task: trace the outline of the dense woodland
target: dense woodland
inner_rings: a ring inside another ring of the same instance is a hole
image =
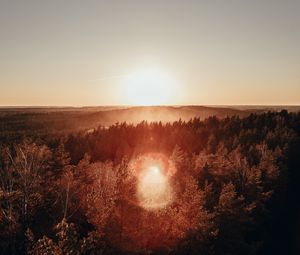
[[[58,107],[50,108],[40,108],[36,107],[28,108],[0,108],[0,140],[9,142],[12,136],[16,138],[24,136],[31,136],[33,131],[42,136],[46,137],[53,133],[63,133],[78,132],[82,130],[90,130],[100,125],[108,127],[118,122],[128,122],[136,124],[141,122],[146,119],[153,122],[157,121],[172,122],[181,119],[187,121],[195,117],[206,118],[210,116],[216,116],[220,118],[236,115],[243,117],[247,116],[251,113],[258,113],[266,110],[265,108],[243,109],[237,109],[230,107],[216,107],[194,106],[148,106],[144,107],[140,106],[122,107],[106,107],[74,107],[62,108]],[[299,111],[300,107],[294,106],[287,108],[291,111]]]
[[[51,133],[31,131],[23,135],[6,132],[1,134],[0,163],[0,254],[7,254],[219,254],[300,254],[300,113],[282,112],[271,112],[260,114],[252,114],[244,118],[236,116],[224,118],[210,117],[204,120],[197,118],[186,121],[181,120],[169,123],[153,122],[149,123],[145,121],[138,124],[118,123],[108,127],[100,126],[89,132],[84,131]],[[136,180],[131,171],[131,162],[139,157],[153,153],[164,154],[177,170],[170,178],[176,197],[173,203],[162,209],[154,211],[147,211],[134,202],[136,195]]]

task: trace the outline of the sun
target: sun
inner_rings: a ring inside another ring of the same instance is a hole
[[[147,106],[152,105],[159,105],[168,104],[172,98],[172,96],[174,93],[175,83],[167,73],[159,69],[152,68],[150,69],[145,69],[139,70],[130,74],[127,78],[125,82],[125,95],[129,104],[134,105],[143,105]]]

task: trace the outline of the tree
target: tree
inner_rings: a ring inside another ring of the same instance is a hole
[[[251,215],[253,207],[252,203],[251,205],[246,204],[243,196],[238,196],[238,195],[234,186],[231,182],[227,184],[224,184],[220,194],[218,203],[215,208],[216,214],[216,223],[218,227],[219,231],[216,241],[215,248],[217,254],[255,254],[258,247],[258,243],[248,243],[245,237],[247,233],[250,229],[253,219]]]
[[[9,245],[14,245],[18,227],[20,228],[19,232],[23,235],[22,239],[24,240],[25,231],[29,226],[37,209],[43,201],[41,189],[44,179],[45,174],[48,169],[51,156],[51,152],[46,145],[38,145],[28,140],[24,140],[21,144],[15,145],[12,149],[6,148],[2,151],[3,157],[1,174],[0,176],[2,185],[1,186],[0,198],[3,202],[3,213],[9,235]],[[15,251],[11,250],[13,254]]]
[[[86,186],[84,190],[84,194],[81,195],[81,204],[84,209],[89,222],[93,224],[96,228],[100,236],[104,234],[104,229],[106,225],[107,221],[113,210],[115,206],[117,197],[117,174],[111,163],[93,163],[86,169],[88,176],[91,181],[90,185]]]

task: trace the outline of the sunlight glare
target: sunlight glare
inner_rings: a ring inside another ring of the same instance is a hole
[[[171,98],[174,91],[174,87],[175,83],[166,73],[158,69],[143,69],[135,72],[128,76],[125,82],[125,90],[127,98],[130,104],[137,105],[160,105],[168,103]]]

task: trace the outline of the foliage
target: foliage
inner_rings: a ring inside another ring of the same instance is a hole
[[[43,139],[38,133],[27,134],[26,138],[19,142],[4,140],[0,148],[0,249],[2,254],[124,254],[131,253],[188,254],[298,254],[297,238],[300,234],[297,225],[300,214],[300,190],[299,186],[300,152],[300,113],[289,113],[282,111],[265,113],[258,115],[252,114],[244,118],[234,116],[221,119],[211,117],[204,120],[194,119],[186,122],[181,120],[163,124],[159,122],[148,123],[144,121],[136,125],[119,123],[106,128],[100,126],[92,132],[57,135],[44,133]],[[169,206],[150,212],[139,206],[137,196],[137,178],[130,166],[130,161],[142,155],[154,152],[162,153],[174,166],[176,170],[169,178],[173,191],[174,198]]]

